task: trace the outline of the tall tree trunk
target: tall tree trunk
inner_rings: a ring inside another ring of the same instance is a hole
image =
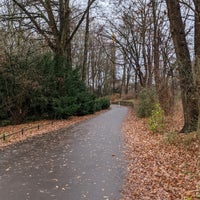
[[[93,51],[91,51],[90,55],[90,59],[91,65],[90,63],[91,67],[91,74],[92,88],[92,92],[94,95],[95,89],[95,81],[96,73],[95,66],[96,68],[95,56],[95,52]],[[94,43],[93,44],[94,40],[92,37],[92,41],[91,48],[93,49],[95,44]]]
[[[152,62],[151,49],[149,46],[147,51],[148,53],[148,71],[147,72],[148,74],[147,87],[151,88],[152,86],[152,84],[153,80],[152,82],[153,77],[152,68]]]
[[[128,94],[129,92],[129,85],[131,76],[130,72],[130,70],[131,72],[130,67],[128,67],[126,73],[126,83],[125,90],[125,94]],[[137,95],[137,94],[136,93],[136,95]]]
[[[197,128],[199,132],[200,130],[200,47],[199,49],[200,45],[200,1],[198,0],[192,0],[194,1],[195,9],[195,37],[194,41],[195,45],[195,57],[194,72],[194,76],[196,89],[198,102],[198,120],[198,124]]]
[[[85,34],[84,49],[83,61],[82,68],[82,82],[83,80],[86,84],[87,80],[86,82],[87,76],[87,64],[88,54],[88,50],[89,34],[89,23],[90,25],[89,18],[89,9],[88,12],[86,16],[86,21]],[[90,0],[88,0],[88,5],[90,2]]]
[[[64,55],[66,56],[67,64],[70,66],[72,66],[72,49],[71,45],[72,39],[70,39],[71,33],[71,29],[70,31],[71,25],[71,10],[69,6],[69,1],[65,1],[67,2],[66,5],[66,15],[65,13],[66,17],[66,21],[64,22],[66,29],[66,39],[65,39],[66,41],[64,47],[63,47],[65,52]]]
[[[67,62],[70,67],[72,64],[71,43],[75,35],[79,29],[87,14],[89,10],[92,5],[96,0],[89,0],[87,6],[83,12],[80,16],[80,18],[77,23],[74,27],[72,27],[71,20],[71,14],[72,10],[70,8],[70,0],[60,0],[56,3],[56,1],[44,0],[39,0],[35,5],[35,1],[30,1],[28,5],[26,1],[12,0],[22,11],[26,16],[26,18],[30,20],[30,23],[27,23],[28,28],[34,28],[39,34],[43,36],[47,44],[55,54],[58,58],[59,56],[66,57]],[[34,11],[38,11],[35,14]]]
[[[156,4],[155,0],[152,0],[152,4],[153,18],[153,27],[154,25],[153,34],[153,56],[154,70],[155,82],[156,90],[158,94],[159,101],[161,104],[160,100],[162,95],[161,96],[160,85],[160,71],[159,67],[160,61],[160,55],[159,50],[160,44],[159,40],[160,40],[158,25],[158,20],[156,15],[157,3]],[[162,104],[161,107],[163,107]]]
[[[192,74],[192,66],[189,51],[187,44],[185,32],[185,28],[182,20],[179,1],[177,0],[166,0],[168,12],[168,15],[170,23],[170,28],[175,48],[176,55],[177,57],[179,74],[180,78],[180,84],[182,100],[184,116],[184,125],[181,131],[182,132],[187,132],[196,131],[197,127],[198,113],[197,103],[197,99],[195,97],[195,91],[194,82]]]
[[[127,66],[126,68],[127,62],[127,60],[125,55],[123,55],[124,59],[123,71],[121,84],[120,97],[124,95],[125,93],[126,78],[126,70]]]
[[[114,33],[112,36],[111,51],[111,69],[112,85],[112,92],[115,93],[116,81],[116,54],[115,56],[116,52],[115,42],[116,40]]]
[[[162,22],[160,18],[159,7],[158,8],[159,4],[158,1],[152,0],[153,26],[153,58],[154,70],[155,84],[158,97],[159,103],[162,109],[164,110],[165,114],[167,114],[170,112],[170,108],[169,104],[170,100],[169,90],[168,83],[168,79],[166,73],[167,73],[165,69],[166,68],[166,64],[164,59],[162,59],[161,42],[161,28]],[[161,69],[160,65],[163,64],[162,68]],[[161,71],[162,69],[162,74],[160,73]]]

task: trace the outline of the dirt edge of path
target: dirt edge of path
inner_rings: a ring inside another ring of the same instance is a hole
[[[26,140],[28,138],[38,135],[44,134],[61,129],[70,127],[71,126],[92,118],[96,116],[109,110],[108,108],[107,110],[103,110],[95,113],[96,114],[85,115],[87,116],[74,116],[64,120],[42,120],[26,123],[25,123],[18,125],[11,125],[3,127],[0,127],[0,136],[4,135],[3,134],[7,135],[14,132],[20,132],[18,133],[13,135],[5,138],[7,139],[4,142],[3,137],[0,141],[0,149],[2,149],[5,147],[18,142]],[[32,127],[36,127],[36,128],[28,130],[25,129],[28,129]],[[23,129],[24,130],[23,134],[19,131]],[[39,128],[37,128],[38,126],[39,124]]]

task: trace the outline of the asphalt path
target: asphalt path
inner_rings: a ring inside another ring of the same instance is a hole
[[[127,112],[127,108],[119,106],[111,106],[110,110],[95,117],[72,127],[27,139],[26,141],[15,144],[0,150],[0,200],[89,200],[115,200],[119,199],[125,173],[125,163],[123,157],[123,140],[121,132],[121,124]]]

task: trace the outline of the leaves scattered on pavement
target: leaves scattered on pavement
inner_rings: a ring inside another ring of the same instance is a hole
[[[26,138],[41,134],[47,133],[64,128],[66,128],[70,126],[80,122],[91,118],[103,112],[105,112],[105,110],[97,112],[94,114],[83,116],[75,116],[68,118],[70,119],[62,120],[56,120],[52,121],[48,120],[43,120],[27,123],[22,124],[18,125],[11,125],[3,127],[0,127],[0,135],[5,134],[7,135],[8,134],[19,131],[22,129],[27,129],[39,125],[41,128],[39,130],[36,128],[28,130],[25,130],[23,135],[19,133],[11,136],[10,137],[6,137],[6,141],[3,141],[3,139],[0,140],[0,148],[1,148],[10,144],[12,144],[16,142],[25,140]],[[53,122],[53,124],[49,123],[52,122]]]

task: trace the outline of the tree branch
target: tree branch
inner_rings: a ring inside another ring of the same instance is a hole
[[[45,39],[49,45],[50,48],[55,49],[55,46],[54,45],[45,33],[41,28],[40,26],[35,19],[36,18],[32,16],[30,12],[26,9],[24,5],[20,3],[16,0],[12,0],[23,12],[27,15],[33,24],[36,28],[36,29]]]

